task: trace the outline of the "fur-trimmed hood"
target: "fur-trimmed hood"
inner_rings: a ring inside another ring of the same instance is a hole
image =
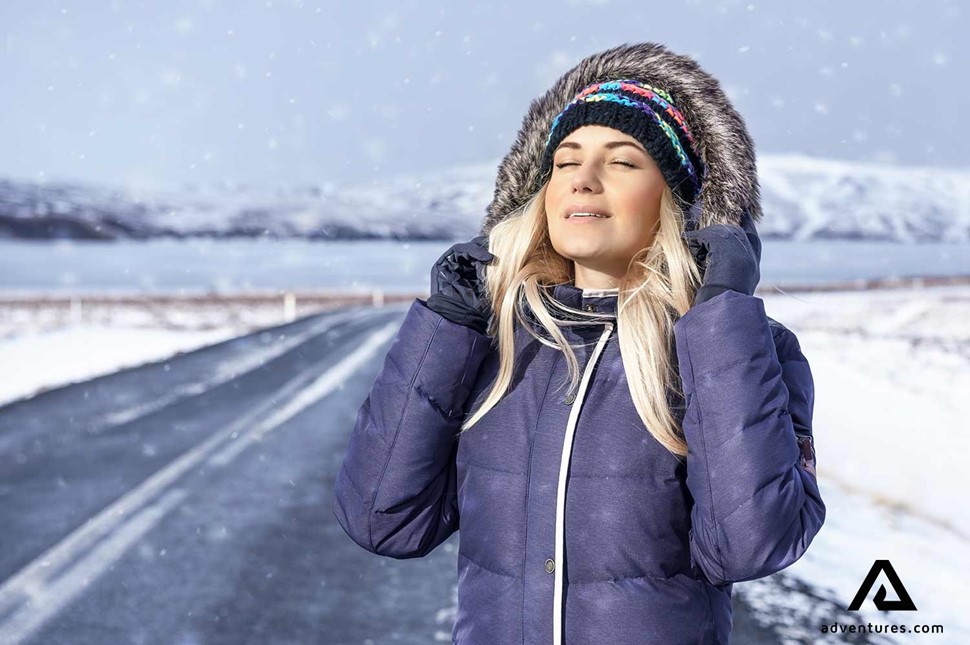
[[[588,56],[558,79],[544,94],[532,101],[511,149],[499,165],[493,200],[487,208],[480,233],[487,236],[492,227],[526,202],[540,187],[539,168],[546,138],[554,118],[573,97],[589,84],[620,78],[634,78],[662,88],[671,94],[677,108],[684,114],[708,173],[698,203],[701,207],[699,227],[719,223],[740,225],[740,212],[747,208],[755,222],[761,221],[760,191],[757,175],[754,143],[741,116],[733,107],[717,80],[703,69],[689,56],[673,53],[661,44],[646,42],[622,45]]]

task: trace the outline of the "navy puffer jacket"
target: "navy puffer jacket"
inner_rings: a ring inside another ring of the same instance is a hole
[[[515,389],[457,441],[461,421],[496,376],[498,365],[489,337],[439,316],[415,299],[360,412],[335,490],[334,513],[349,536],[367,551],[395,558],[422,557],[460,529],[458,607],[452,641],[463,644],[561,643],[662,644],[729,643],[732,583],[769,575],[795,562],[805,551],[824,521],[825,511],[809,457],[814,381],[794,333],[766,316],[762,299],[730,290],[692,308],[675,324],[676,356],[687,400],[683,426],[690,452],[685,463],[675,458],[646,431],[633,405],[622,364],[615,327],[616,293],[558,284],[551,293],[562,303],[603,313],[602,323],[562,328],[576,352],[584,374],[575,398],[553,390],[567,375],[563,354],[517,328]]]

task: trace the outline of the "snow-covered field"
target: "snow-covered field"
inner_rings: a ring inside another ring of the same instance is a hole
[[[845,609],[876,559],[890,559],[919,611],[882,614],[867,600],[859,617],[875,624],[891,621],[944,625],[944,634],[926,637],[934,642],[970,642],[970,619],[964,610],[965,577],[970,573],[970,506],[963,501],[969,483],[965,456],[970,453],[970,428],[960,404],[970,390],[970,285],[864,291],[771,293],[762,294],[769,315],[794,330],[811,365],[816,387],[814,426],[820,480],[828,511],[826,523],[804,558],[785,572],[786,578],[810,584],[816,594]],[[43,313],[0,327],[0,365],[17,367],[0,371],[0,403],[24,396],[37,389],[89,378],[127,366],[159,359],[281,322],[278,308],[213,318],[211,312],[180,311],[177,324],[164,324],[133,309],[121,308],[94,324],[44,323]],[[779,604],[804,596],[778,593],[777,585],[755,580],[735,587],[753,606],[769,606],[776,622]],[[821,642],[845,642],[823,639],[816,629],[823,622],[821,609],[802,600],[787,608]],[[884,575],[876,583],[886,585],[889,599],[896,599]],[[894,642],[914,642],[909,634]]]
[[[186,352],[237,336],[242,330],[236,326],[227,325],[207,330],[185,330],[132,326],[120,320],[118,325],[92,324],[88,323],[44,332],[27,331],[14,337],[0,338],[0,364],[12,369],[4,369],[0,387],[0,405],[38,393],[49,388],[76,382],[81,382],[100,375],[170,357],[180,352]]]
[[[805,557],[786,571],[820,590],[829,589],[834,603],[847,608],[875,559],[889,559],[916,605],[918,612],[877,613],[868,599],[861,614],[872,623],[943,624],[944,634],[925,636],[927,642],[970,643],[970,619],[965,610],[966,578],[970,571],[970,506],[965,501],[968,483],[966,460],[970,450],[970,427],[963,406],[970,388],[970,286],[764,296],[766,312],[796,332],[812,370],[816,389],[814,428],[820,483],[827,506],[827,520]],[[763,582],[738,585],[738,592],[755,601]],[[880,575],[868,598],[884,583],[890,600],[897,599],[885,575]],[[913,634],[905,634],[890,642],[914,642]],[[800,607],[801,617],[812,617],[812,607]]]
[[[390,295],[385,299],[382,294],[353,293],[345,290],[342,294],[327,292],[273,294],[264,292],[233,295],[139,297],[90,294],[84,297],[0,295],[0,366],[13,368],[3,370],[0,379],[0,405],[34,395],[46,389],[86,380],[125,368],[156,361],[269,327],[276,326],[313,313],[339,307],[343,304],[378,304],[409,299],[409,294]]]

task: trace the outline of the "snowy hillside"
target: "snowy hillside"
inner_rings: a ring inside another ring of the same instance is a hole
[[[191,186],[184,190],[153,193],[121,188],[52,182],[43,184],[0,178],[0,237],[33,239],[66,238],[98,239],[207,236],[216,237],[295,237],[317,239],[457,239],[475,236],[483,211],[491,199],[497,164],[487,163],[423,175],[390,177],[381,185],[299,185],[266,189],[243,185]],[[970,242],[970,170],[950,170],[832,161],[800,156],[763,156],[759,160],[765,219],[759,227],[762,236],[805,241],[819,239],[860,239],[901,242]]]

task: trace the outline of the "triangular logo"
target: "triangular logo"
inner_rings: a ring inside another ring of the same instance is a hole
[[[899,599],[886,601],[887,593],[885,586],[881,585],[872,600],[878,609],[884,611],[917,611],[916,607],[896,572],[893,568],[889,560],[875,560],[871,568],[848,608],[848,610],[859,610],[881,571],[885,573]]]

